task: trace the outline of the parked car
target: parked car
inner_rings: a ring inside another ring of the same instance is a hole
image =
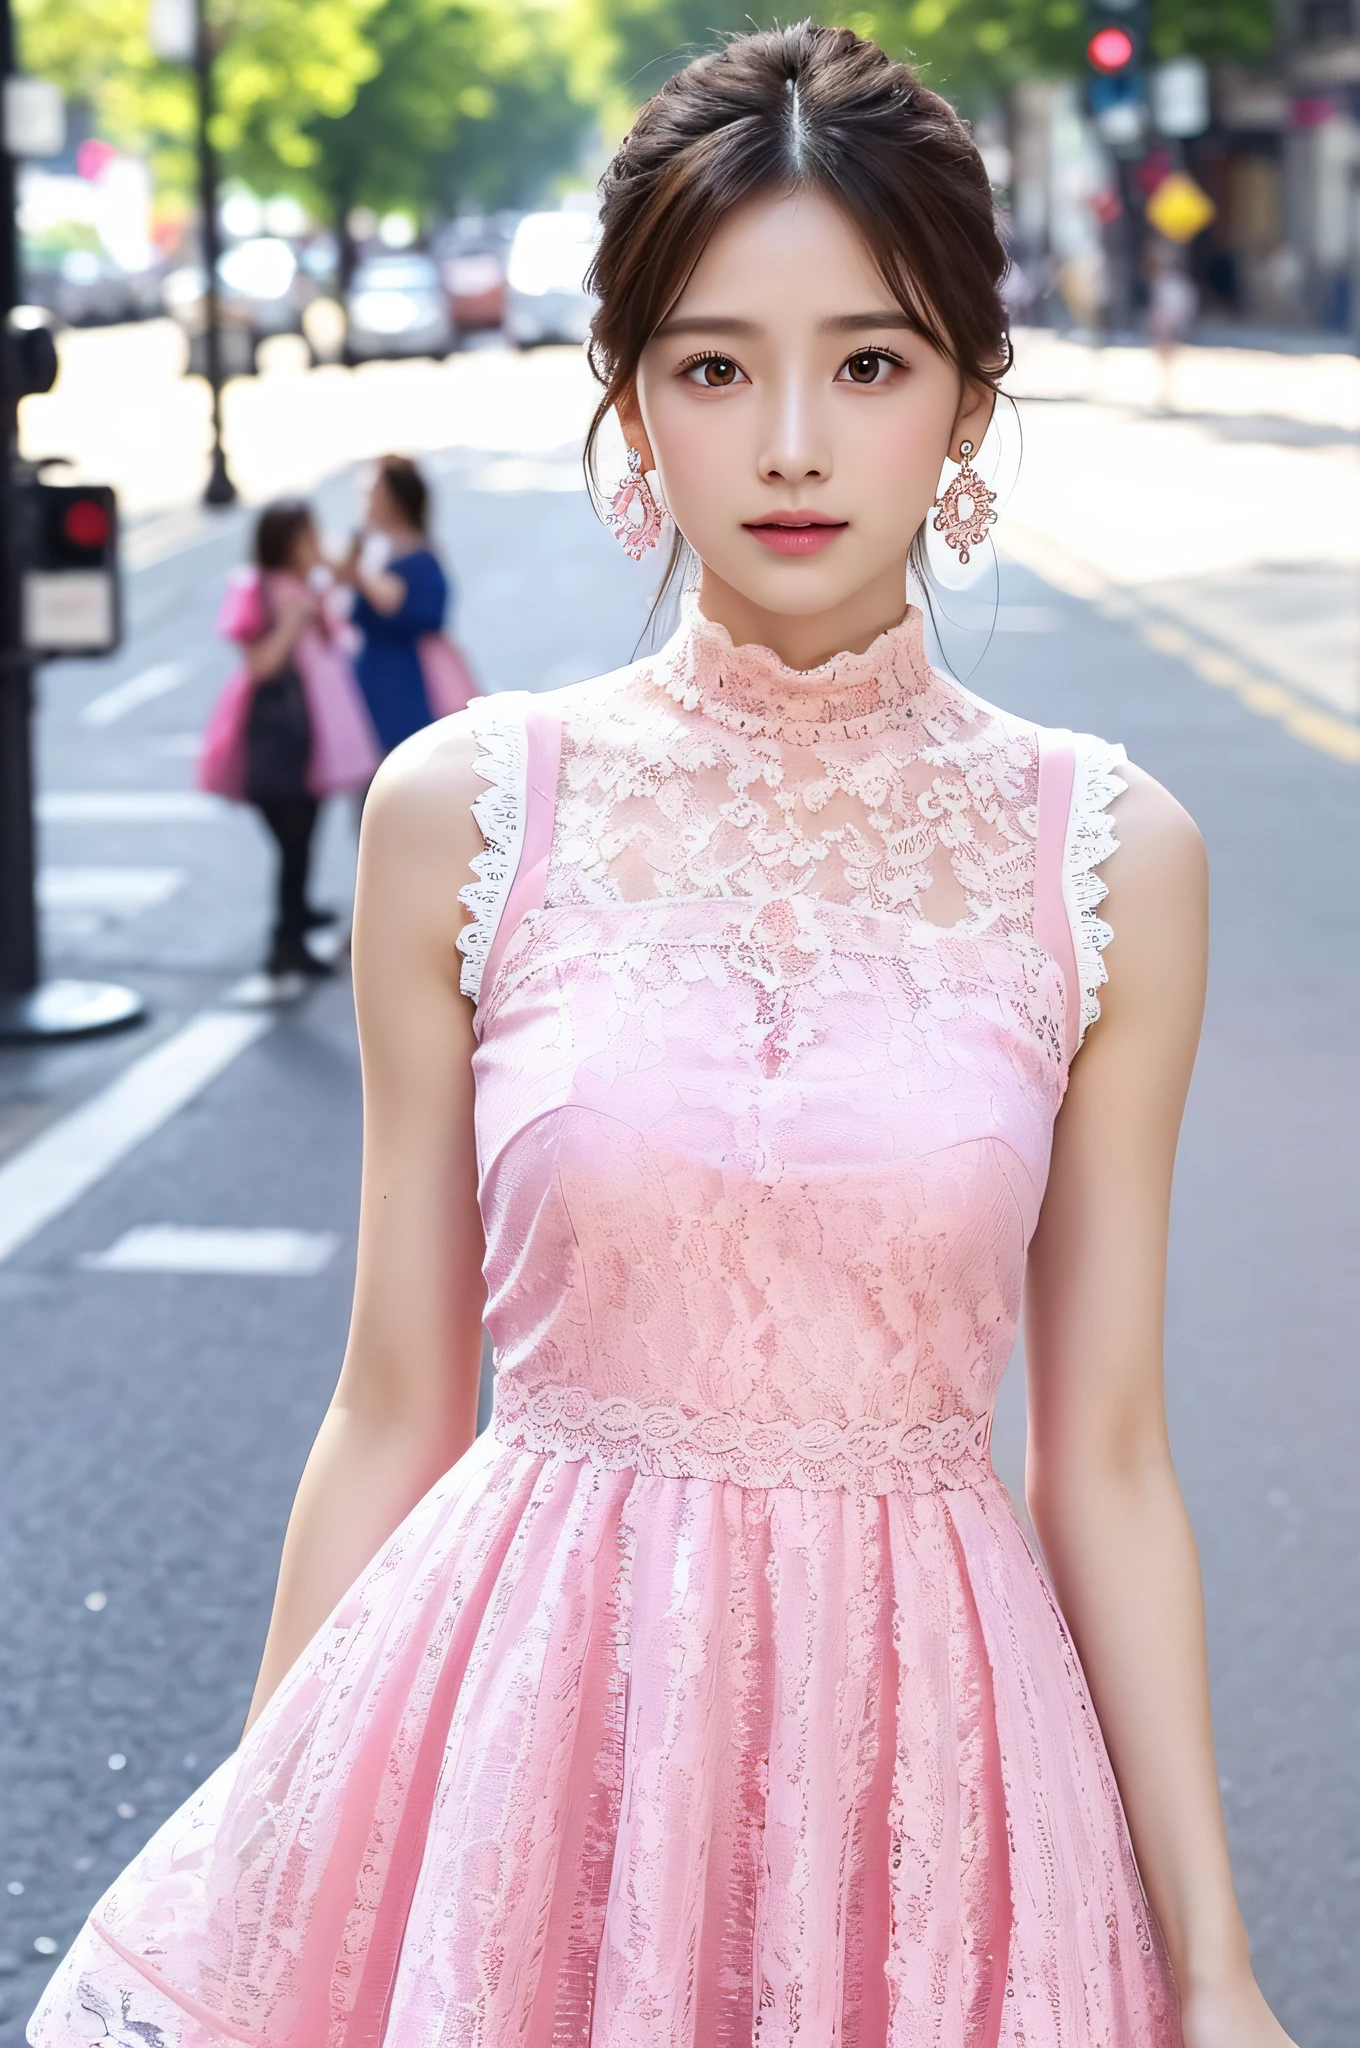
[[[520,221],[512,242],[507,266],[505,328],[508,337],[522,348],[545,342],[581,343],[587,338],[596,302],[585,289],[584,279],[599,239],[599,224],[594,212],[564,209],[558,212],[528,214]]]
[[[430,252],[438,266],[458,335],[501,330],[505,308],[505,270],[513,224],[498,216],[464,215],[440,227],[430,240]]]
[[[345,359],[351,363],[367,359],[415,356],[446,357],[456,344],[456,331],[437,266],[429,256],[416,250],[368,256],[356,268],[346,299],[347,329]]]
[[[278,237],[260,236],[246,239],[224,252],[217,265],[219,315],[224,367],[227,374],[253,374],[260,344],[278,334],[304,335],[303,314],[318,290],[288,242]],[[171,272],[163,285],[166,310],[184,327],[190,338],[190,368],[200,373],[206,368],[205,321],[205,274],[201,265],[190,265]]]
[[[143,308],[132,278],[103,252],[79,247],[51,254],[42,251],[24,262],[24,295],[26,302],[43,306],[62,323],[75,326],[116,324],[143,317]]]
[[[455,323],[460,334],[500,329],[504,320],[506,279],[505,260],[502,250],[489,247],[479,250],[462,250],[445,259],[441,269]]]

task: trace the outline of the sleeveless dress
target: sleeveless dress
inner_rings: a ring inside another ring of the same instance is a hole
[[[409,1516],[316,1637],[238,1752],[166,1823],[98,1906],[50,1985],[29,2037],[40,2048],[109,2041],[147,2048],[1180,2048],[1178,2006],[1071,1639],[987,1457],[992,1403],[1016,1333],[1023,1274],[1070,1060],[1096,1012],[1107,928],[1097,914],[1122,750],[1000,713],[927,666],[917,611],[867,651],[800,674],[706,622],[692,604],[661,654],[566,692],[476,701],[484,851],[466,898],[463,986],[477,1000],[476,1123],[497,1398],[491,1427]]]

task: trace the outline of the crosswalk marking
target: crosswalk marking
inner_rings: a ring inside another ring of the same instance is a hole
[[[156,1224],[133,1227],[104,1252],[82,1256],[80,1266],[97,1271],[268,1277],[310,1277],[325,1269],[340,1242],[336,1234],[267,1227],[237,1228]]]
[[[45,1130],[0,1167],[0,1263],[5,1260],[63,1212],[230,1066],[234,1060],[272,1027],[272,1017],[267,1012],[205,1011],[132,1065],[98,1095]]]
[[[143,704],[169,693],[187,680],[191,671],[187,663],[173,661],[156,664],[137,675],[103,692],[88,703],[81,712],[81,722],[87,726],[102,728],[112,724]]]

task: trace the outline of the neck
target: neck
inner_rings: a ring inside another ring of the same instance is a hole
[[[704,565],[698,603],[705,618],[725,628],[736,646],[755,644],[769,648],[785,665],[796,670],[813,669],[843,653],[862,653],[884,632],[899,624],[906,612],[904,563],[827,610],[803,614],[771,611],[751,600]]]
[[[403,526],[385,529],[386,537],[394,555],[413,553],[427,546],[426,536],[414,528]]]

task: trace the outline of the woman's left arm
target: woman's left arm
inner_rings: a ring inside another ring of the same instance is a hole
[[[1256,1985],[1230,1869],[1213,1746],[1201,1584],[1195,1544],[1171,1459],[1163,1398],[1163,1327],[1167,1235],[1174,1155],[1200,1028],[1207,958],[1207,883],[1202,843],[1192,821],[1156,782],[1134,769],[1114,811],[1120,846],[1102,870],[1110,892],[1102,911],[1113,930],[1101,1016],[1076,1060],[1055,1134],[1050,1180],[1030,1256],[1026,1309],[1029,1392],[1027,1499],[1059,1601],[1080,1655],[1122,1795],[1142,1878],[1164,1934],[1181,1996],[1186,2048],[1289,2048]]]

